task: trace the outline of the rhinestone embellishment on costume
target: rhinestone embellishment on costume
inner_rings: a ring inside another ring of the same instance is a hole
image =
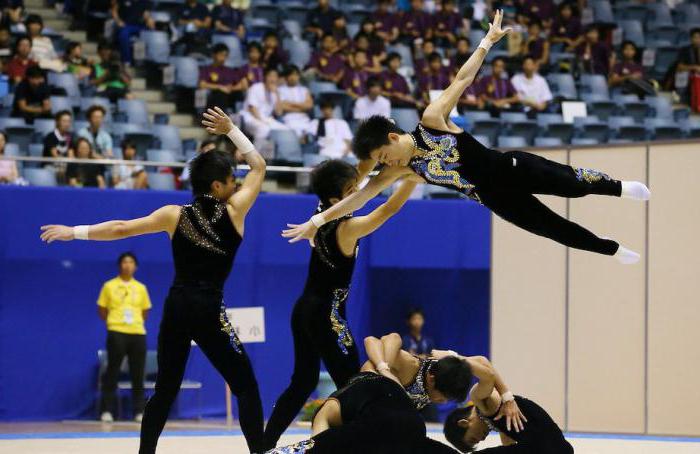
[[[276,448],[266,452],[266,454],[303,454],[307,452],[313,448],[316,442],[312,439],[309,439],[290,445],[282,447]]]
[[[215,244],[221,241],[220,237],[216,233],[211,225],[221,218],[226,207],[221,203],[216,206],[214,214],[211,220],[206,219],[197,201],[191,205],[183,205],[181,212],[180,221],[178,225],[178,229],[183,235],[186,238],[194,244],[198,246],[218,254],[225,255],[226,253],[222,248]],[[195,223],[201,228],[195,227]],[[191,216],[194,216],[194,223]]]
[[[338,345],[343,354],[348,355],[349,353],[348,348],[352,347],[354,343],[352,336],[349,329],[347,321],[340,316],[340,308],[345,302],[348,296],[349,289],[336,289],[333,293],[333,301],[330,315],[331,327],[338,337],[337,342]]]
[[[430,399],[425,384],[425,376],[430,365],[437,360],[427,359],[422,359],[420,362],[420,366],[414,382],[405,388],[409,396],[418,410],[422,409],[430,403]]]
[[[579,181],[583,181],[590,184],[598,182],[602,180],[610,181],[611,179],[608,175],[602,172],[596,170],[583,168],[576,168],[576,177]]]
[[[241,348],[241,343],[237,335],[233,326],[230,322],[226,313],[226,308],[222,301],[219,318],[221,325],[221,331],[225,333],[229,336],[230,342],[236,353],[242,353]]]

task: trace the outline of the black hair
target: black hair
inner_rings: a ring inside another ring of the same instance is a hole
[[[78,137],[74,144],[72,145],[77,155],[78,147],[79,149],[79,144],[83,142],[87,143],[89,148],[91,158],[93,155],[93,150],[94,152],[92,145],[89,140],[84,137]]]
[[[284,68],[284,76],[286,77],[292,74],[297,73],[295,74],[300,74],[300,70],[296,65],[292,64],[288,65]]]
[[[125,258],[131,258],[138,266],[138,260],[134,253],[133,254],[130,250],[119,255],[118,259],[117,260],[117,264],[120,266]]]
[[[323,210],[331,206],[330,199],[335,198],[341,199],[343,195],[344,190],[349,183],[357,179],[358,172],[355,166],[345,161],[337,159],[332,159],[320,163],[315,167],[311,173],[311,188],[321,201]]]
[[[86,118],[89,120],[93,113],[97,111],[101,111],[103,115],[106,115],[106,109],[101,105],[97,104],[89,107],[86,112]]]
[[[232,175],[235,168],[235,162],[231,154],[216,150],[210,152],[198,154],[190,164],[190,169],[192,190],[194,195],[202,195],[210,192],[212,183],[218,181],[222,183],[226,183],[228,177]]]
[[[387,64],[388,66],[389,62],[395,59],[397,59],[402,60],[402,59],[401,55],[396,52],[393,52],[389,53],[386,59]]]
[[[81,44],[80,42],[72,41],[67,44],[65,52],[66,55],[70,55],[71,52],[76,48],[81,46]]]
[[[201,150],[208,146],[212,144],[216,145],[216,140],[212,139],[206,139],[202,141],[199,146],[199,150]]]
[[[472,411],[473,405],[468,406],[463,408],[458,408],[452,411],[447,417],[444,424],[443,431],[445,437],[449,443],[450,443],[461,452],[469,452],[473,450],[473,446],[471,446],[464,441],[464,436],[468,428],[462,427],[458,424],[460,420],[467,419]]]
[[[250,42],[247,46],[247,49],[248,53],[253,49],[257,49],[261,54],[262,52],[262,47],[258,42],[252,41],[254,42]]]
[[[264,68],[263,73],[263,78],[265,78],[272,72],[279,74],[279,73],[275,67],[273,66],[268,66]]]
[[[466,44],[471,44],[471,43],[468,37],[465,36],[461,36],[457,38],[457,42],[464,41],[468,43]]]
[[[23,36],[18,37],[14,44],[14,49],[13,47],[14,53],[15,55],[16,53],[20,43],[24,40],[28,40],[30,43],[31,46],[31,38],[28,37],[30,36],[25,35],[21,35]]]
[[[230,51],[227,45],[223,43],[218,43],[213,46],[212,51],[212,55],[222,52],[224,52],[229,53]]]
[[[263,41],[270,37],[274,37],[275,38],[279,41],[279,39],[276,32],[272,31],[267,31],[263,36]]]
[[[137,148],[135,144],[132,140],[127,139],[123,139],[125,140],[122,140],[121,145],[122,150],[124,150],[127,148],[132,148],[136,150]]]
[[[113,50],[113,46],[108,42],[103,40],[98,43],[97,51],[99,52],[103,50]]]
[[[31,15],[28,15],[25,21],[25,25],[28,28],[29,25],[34,24],[38,24],[42,26],[43,28],[43,20],[40,15],[33,14],[29,14]]]
[[[44,77],[44,71],[38,66],[30,66],[26,71],[24,76],[28,79],[42,77]]]
[[[354,154],[361,160],[370,159],[370,153],[376,149],[389,144],[389,133],[403,134],[406,133],[391,120],[385,117],[378,115],[373,115],[360,123],[352,143]]]
[[[502,57],[497,57],[492,60],[491,65],[493,66],[497,63],[495,62],[500,62],[504,64],[505,66],[505,59]]]
[[[434,46],[435,46],[435,42],[431,39],[425,39],[421,45],[421,47],[424,45],[429,43],[433,45]]]
[[[58,111],[54,116],[55,121],[59,121],[63,116],[67,115],[71,117],[72,119],[72,113],[67,110],[60,110],[62,111]]]
[[[691,29],[689,34],[691,37],[695,35],[696,34],[700,34],[700,28],[695,28]]]
[[[441,55],[437,52],[432,52],[427,56],[427,60],[430,64],[431,63],[435,61],[442,61],[442,59]]]
[[[370,76],[372,77],[369,77],[366,83],[366,87],[368,91],[372,88],[375,87],[381,87],[382,85],[380,79],[374,76]]]
[[[335,39],[335,37],[334,35],[330,33],[327,33],[323,35],[321,41],[322,41],[329,37]]]
[[[534,63],[535,59],[534,56],[532,54],[528,54],[524,56],[522,62],[523,63],[528,59],[533,61]]]
[[[320,101],[319,106],[321,109],[328,108],[335,108],[335,104],[330,97],[322,97]]]
[[[441,359],[432,365],[429,372],[435,377],[435,388],[443,394],[449,399],[459,402],[466,400],[473,377],[471,368],[467,362],[453,356],[449,356]]]
[[[542,28],[542,24],[540,20],[539,19],[535,17],[531,17],[530,20],[529,26],[536,25],[541,28]]]
[[[413,316],[418,314],[422,316],[424,316],[424,313],[422,309],[417,307],[413,307],[415,308],[410,308],[408,312],[407,313],[406,319],[407,321],[411,319]]]
[[[584,34],[586,34],[593,30],[600,32],[598,31],[600,31],[597,25],[593,24],[591,24],[584,28]]]

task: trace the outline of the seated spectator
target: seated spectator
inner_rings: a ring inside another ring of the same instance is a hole
[[[564,43],[566,51],[573,51],[583,41],[583,37],[580,17],[574,15],[572,3],[564,2],[558,6],[558,14],[552,24],[550,32],[550,39],[552,43]]]
[[[309,113],[313,107],[313,99],[308,88],[300,84],[300,71],[298,67],[291,65],[286,69],[285,78],[286,84],[279,87],[278,91],[283,122],[301,138],[308,129],[310,121]]]
[[[262,82],[264,78],[264,69],[262,57],[262,49],[258,42],[253,42],[248,44],[248,61],[241,69],[242,73],[245,74],[249,85]]]
[[[129,64],[133,64],[133,56],[131,38],[146,29],[155,29],[155,22],[150,15],[151,6],[151,2],[146,0],[113,0],[112,18],[116,23],[118,28],[117,35],[122,62]]]
[[[690,31],[691,44],[681,49],[678,62],[677,71],[681,72],[686,71],[700,73],[700,28],[695,28]]]
[[[577,57],[579,69],[582,73],[607,75],[609,71],[610,61],[611,55],[608,46],[600,41],[599,31],[597,27],[593,25],[587,28],[583,42],[576,48]]]
[[[186,0],[184,4],[179,8],[177,24],[184,28],[184,34],[180,40],[180,43],[185,45],[187,53],[199,52],[202,53],[206,50],[210,37],[210,31],[212,23],[212,18],[208,8],[197,0]]]
[[[456,42],[459,35],[462,31],[462,16],[459,14],[455,0],[442,0],[441,9],[435,14],[434,19],[435,39],[439,40],[443,46],[453,46]]]
[[[386,54],[374,54],[371,49],[370,39],[366,34],[359,32],[355,37],[354,42],[353,51],[364,51],[367,59],[367,63],[365,66],[365,70],[373,74],[378,74],[382,72],[381,62],[386,58]]]
[[[288,52],[281,47],[276,32],[269,31],[265,33],[263,40],[263,65],[266,67],[271,67],[279,70],[287,65],[289,60]]]
[[[499,115],[501,111],[513,111],[521,110],[521,107],[517,92],[507,77],[505,70],[505,62],[503,58],[497,57],[492,62],[492,74],[481,79],[477,89],[480,94],[482,100],[490,111],[495,115]]]
[[[265,72],[264,81],[252,85],[248,91],[244,104],[244,109],[241,114],[245,122],[246,129],[253,135],[256,148],[262,153],[266,150],[269,155],[270,147],[266,140],[271,130],[284,129],[288,129],[288,127],[273,117],[281,114],[281,106],[279,102],[278,81],[278,74],[275,69],[269,68]]]
[[[121,144],[123,160],[128,161],[134,161],[133,163],[123,164],[117,164],[113,166],[112,175],[112,183],[115,189],[148,189],[148,176],[143,165],[137,163],[136,159],[137,155],[137,149],[135,144],[131,141],[125,140]]]
[[[464,111],[475,110],[483,110],[485,107],[485,102],[479,91],[480,82],[475,82],[468,87],[463,93],[458,101],[458,110],[463,113]]]
[[[67,66],[67,71],[75,75],[78,80],[83,80],[88,78],[92,72],[92,62],[82,56],[82,47],[80,43],[76,42],[71,42],[67,45],[64,57],[64,61]]]
[[[367,81],[372,74],[368,70],[368,60],[366,52],[362,50],[356,50],[353,54],[348,66],[344,72],[344,76],[342,81],[341,86],[350,97],[355,100],[366,94],[366,87]]]
[[[386,60],[387,68],[382,75],[383,86],[382,95],[386,97],[390,100],[392,107],[416,107],[416,102],[410,91],[409,85],[406,80],[398,71],[401,65],[401,56],[397,53],[390,53]]]
[[[5,153],[5,148],[7,141],[6,134],[0,131],[0,184],[20,184],[21,180],[16,163],[16,161],[7,159],[1,159],[1,158]]]
[[[11,83],[17,85],[24,79],[27,68],[37,65],[37,62],[30,58],[31,48],[31,40],[26,36],[18,38],[14,47],[14,54],[12,58],[5,67],[5,74],[7,74]]]
[[[319,80],[332,82],[337,84],[342,80],[345,64],[342,58],[333,52],[337,47],[335,39],[332,35],[328,34],[323,37],[321,44],[321,51],[313,54],[307,67],[306,74],[310,76],[314,76]]]
[[[394,43],[398,38],[400,33],[399,28],[400,18],[398,14],[394,13],[391,9],[393,4],[393,0],[377,0],[377,10],[372,13],[371,17],[374,21],[376,30],[378,36],[383,39],[385,43]]]
[[[553,0],[522,0],[522,9],[524,13],[537,21],[541,23],[548,28],[552,25],[552,18],[555,12],[555,6]]]
[[[533,58],[538,68],[546,67],[549,63],[550,45],[548,41],[540,35],[542,34],[541,23],[536,19],[532,19],[528,28],[527,38],[522,44],[521,55],[525,57],[529,56]]]
[[[329,0],[318,0],[318,6],[310,10],[307,14],[305,24],[305,32],[312,41],[312,45],[323,36],[332,32],[333,23],[338,15],[343,14],[331,7]]]
[[[12,39],[9,28],[5,26],[0,26],[0,62],[2,65],[3,71],[12,56],[13,51],[12,44]]]
[[[369,44],[369,53],[375,57],[379,57],[380,61],[383,61],[386,56],[385,52],[386,48],[386,44],[383,38],[378,35],[376,29],[376,25],[373,19],[368,17],[362,23],[359,31],[354,38],[355,43],[358,35],[361,33],[367,37]]]
[[[1,3],[2,11],[1,10],[3,24],[9,26],[13,26],[22,25],[22,19],[24,11],[24,0],[6,0]]]
[[[436,51],[435,43],[431,40],[425,40],[421,43],[420,52],[415,52],[414,59],[414,77],[419,81],[421,77],[429,72],[428,63],[428,57]]]
[[[470,43],[468,38],[464,37],[459,37],[457,40],[456,50],[452,57],[451,62],[452,71],[456,72],[460,69],[467,60],[471,57],[472,53],[470,50]]]
[[[408,333],[402,337],[402,348],[412,354],[422,358],[426,358],[430,356],[432,351],[435,347],[434,341],[430,337],[423,335],[423,330],[425,322],[425,318],[422,309],[415,308],[410,310],[407,316],[406,321],[408,329]]]
[[[316,138],[319,148],[319,154],[327,157],[330,159],[336,159],[343,158],[352,153],[351,143],[353,135],[347,122],[341,118],[334,118],[334,104],[329,99],[325,99],[320,102],[321,118],[312,120],[309,125],[308,133]]]
[[[118,59],[114,58],[112,45],[103,42],[98,45],[98,54],[101,60],[93,66],[91,75],[90,84],[97,87],[97,91],[98,95],[109,98],[111,102],[117,102],[117,100],[123,98],[130,99],[129,86],[131,81],[131,77]]]
[[[405,43],[410,44],[418,38],[429,39],[433,39],[433,19],[430,14],[424,10],[424,4],[423,0],[411,0],[410,5],[410,9],[402,14],[399,27],[401,35]]]
[[[40,16],[32,14],[27,17],[25,24],[32,46],[30,57],[37,62],[42,69],[50,70],[56,72],[62,72],[66,70],[66,65],[56,52],[52,42],[49,37],[42,36],[43,26],[43,21]]]
[[[75,187],[97,187],[101,189],[106,188],[104,173],[104,166],[100,164],[74,163],[69,163],[66,172],[66,177],[69,185]],[[97,159],[93,152],[90,142],[84,138],[79,138],[75,143],[75,157],[79,159]]]
[[[197,154],[203,154],[216,149],[216,144],[215,140],[208,139],[201,142],[197,150]],[[194,160],[196,156],[191,158],[187,162],[187,164],[183,170],[182,174],[180,176],[180,180],[184,185],[189,186],[190,176],[190,163]]]
[[[74,158],[73,138],[71,133],[72,125],[72,114],[66,109],[55,114],[55,129],[46,135],[43,141],[43,156],[53,158]]]
[[[391,117],[391,104],[389,100],[381,95],[381,82],[375,77],[371,77],[367,82],[367,94],[359,98],[355,103],[353,114],[353,118],[356,120],[361,120],[376,115],[380,115],[389,118]]]
[[[25,79],[16,86],[12,115],[14,117],[24,117],[28,123],[33,123],[34,118],[50,118],[51,113],[50,92],[50,88],[46,83],[43,70],[37,66],[31,66],[26,70]]]
[[[631,41],[625,41],[621,47],[621,51],[622,59],[613,66],[608,81],[610,88],[620,88],[623,93],[631,93],[636,94],[641,97],[654,95],[656,92],[654,85],[644,77],[644,67],[637,62],[638,50],[637,46]]]
[[[240,40],[244,40],[246,36],[246,29],[244,23],[245,10],[232,7],[232,0],[222,0],[221,5],[217,5],[212,11],[212,15],[214,26],[214,31],[218,33],[235,34]]]
[[[350,44],[350,37],[347,31],[347,24],[345,16],[342,14],[338,14],[334,19],[332,28],[330,34],[335,38],[337,45],[335,52],[338,53],[343,53],[349,48]]]
[[[99,158],[113,158],[113,140],[109,132],[103,128],[103,124],[106,113],[105,108],[100,105],[93,105],[88,108],[86,112],[86,117],[89,123],[78,131],[77,136],[85,139],[89,141],[93,149],[95,155]]]
[[[534,115],[534,114],[545,111],[553,97],[546,79],[537,72],[537,65],[533,57],[527,56],[523,61],[522,68],[523,72],[514,76],[511,81],[512,84],[518,94],[518,98],[523,105],[526,111]]]
[[[200,67],[198,86],[201,89],[208,89],[207,107],[218,106],[233,106],[237,102],[243,100],[245,91],[248,87],[248,79],[245,72],[226,66],[225,64],[229,54],[229,49],[224,43],[218,43],[213,47],[212,54],[212,61],[211,65]]]
[[[450,69],[442,64],[442,57],[436,52],[434,52],[428,56],[428,71],[423,74],[418,80],[419,90],[423,101],[426,105],[430,103],[430,92],[434,90],[445,90],[449,85],[452,79]]]

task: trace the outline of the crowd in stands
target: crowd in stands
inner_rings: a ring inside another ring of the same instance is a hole
[[[134,46],[150,32],[166,33],[169,56],[194,59],[200,70],[195,88],[206,92],[202,107],[218,105],[230,110],[266,157],[297,165],[318,161],[305,159],[309,155],[352,158],[350,143],[357,122],[371,115],[395,117],[400,127],[412,127],[429,101],[446,88],[484,36],[492,10],[504,9],[504,24],[514,31],[491,51],[474,84],[465,91],[454,113],[456,122],[493,146],[500,145],[499,135],[513,133],[509,121],[529,122],[537,131],[528,134],[521,146],[536,145],[535,136],[547,136],[549,121],[561,113],[561,102],[575,100],[587,102],[590,118],[553,137],[569,144],[586,137],[585,124],[625,115],[626,102],[644,103],[645,112],[633,121],[644,128],[660,114],[651,107],[662,89],[676,94],[675,102],[689,102],[693,78],[700,77],[700,28],[700,6],[689,2],[636,2],[525,0],[380,0],[349,4],[320,0],[313,3],[234,0],[187,0],[183,2],[116,0],[109,2],[64,2],[65,11],[81,18],[106,17],[96,59],[84,57],[81,43],[61,41],[45,29],[41,16],[26,13],[22,0],[0,3],[0,64],[9,81],[12,103],[9,114],[31,125],[54,118],[56,128],[32,143],[43,142],[43,156],[134,160],[134,165],[102,166],[82,164],[54,165],[58,182],[75,186],[148,188],[150,175],[140,163],[149,147],[113,131],[122,101],[132,99],[130,86],[135,69],[139,67]],[[56,95],[70,95],[55,76],[72,73],[82,98],[95,96],[108,99],[108,103],[68,108],[51,103]],[[21,167],[0,160],[0,182],[21,181]],[[682,135],[695,134],[687,109],[671,109],[671,120],[689,125]],[[290,133],[296,138],[293,156],[279,153],[281,143],[289,145]],[[595,140],[624,139],[608,131]],[[666,11],[672,20],[661,29],[659,19]],[[660,63],[671,47],[676,51],[665,66]],[[635,20],[648,37],[633,34]],[[649,129],[639,140],[658,138]],[[12,142],[12,134],[3,134],[0,143]],[[186,173],[177,180],[186,187]],[[479,129],[484,122],[489,123],[486,133]],[[74,132],[72,124],[77,120],[82,124]],[[678,74],[689,73],[684,83]],[[643,9],[645,16],[633,16]]]

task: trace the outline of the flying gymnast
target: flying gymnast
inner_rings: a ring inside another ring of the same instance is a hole
[[[312,243],[317,229],[326,223],[358,210],[403,174],[417,174],[429,183],[455,190],[482,204],[502,218],[529,232],[549,238],[569,247],[612,256],[625,265],[639,261],[639,254],[624,247],[615,241],[598,237],[587,229],[558,215],[537,199],[534,194],[546,194],[572,198],[594,194],[647,200],[651,197],[648,188],[641,182],[615,180],[599,171],[563,165],[532,154],[520,151],[500,152],[483,146],[472,136],[454,124],[448,117],[466,88],[472,84],[490,48],[509,32],[510,28],[500,29],[503,13],[499,9],[489,27],[489,31],[477,49],[461,68],[448,88],[425,109],[421,121],[413,132],[405,132],[386,117],[374,116],[361,123],[354,138],[353,148],[363,170],[370,169],[380,162],[385,168],[361,190],[322,213],[317,214],[303,224],[288,224],[282,235],[294,242],[305,239]],[[387,172],[398,167],[399,172]]]
[[[233,173],[236,164],[230,154],[214,150],[198,156],[190,164],[193,201],[186,206],[167,205],[142,218],[110,221],[87,226],[46,225],[41,227],[41,239],[46,242],[80,240],[111,241],[145,234],[166,232],[172,241],[175,277],[166,300],[158,338],[158,371],[154,394],[147,403],[142,422],[139,454],[155,454],[157,443],[181,384],[192,340],[196,342],[225,380],[238,401],[241,427],[251,453],[263,451],[263,411],[257,383],[250,361],[226,314],[223,299],[223,287],[232,267],[236,253],[243,239],[245,220],[259,193],[265,176],[266,162],[253,145],[219,107],[206,111],[202,123],[209,133],[228,136],[243,156],[250,169],[238,191]]]
[[[415,178],[404,179],[395,193],[384,203],[365,216],[346,216],[326,224],[319,229],[316,236],[317,247],[312,250],[304,291],[293,308],[291,322],[294,345],[295,362],[291,383],[278,399],[265,430],[266,447],[270,449],[274,447],[282,434],[292,422],[318,383],[321,360],[339,389],[360,369],[358,350],[346,320],[346,305],[358,247],[358,241],[378,229],[405,204],[416,184]],[[362,176],[354,166],[342,160],[329,160],[318,165],[311,174],[311,187],[320,200],[318,211],[322,212],[356,191]]]

